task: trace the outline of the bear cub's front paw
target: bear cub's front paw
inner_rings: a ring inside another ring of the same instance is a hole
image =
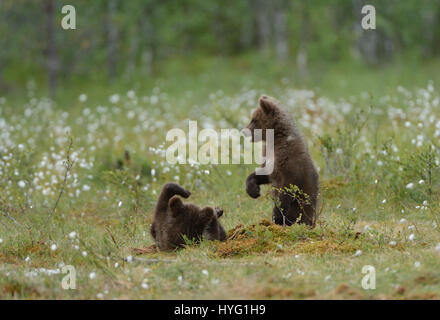
[[[260,195],[260,189],[259,185],[254,182],[256,181],[249,180],[251,181],[247,181],[246,186],[246,191],[249,196],[253,198],[258,198]]]

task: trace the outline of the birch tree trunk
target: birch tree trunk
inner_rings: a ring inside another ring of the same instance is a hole
[[[55,16],[54,18],[55,11],[55,7],[54,0],[45,0],[44,7],[46,23],[46,48],[45,46],[46,54],[46,63],[48,83],[49,95],[53,100],[55,96],[56,84],[56,74],[58,65],[57,60],[56,54],[55,35]]]

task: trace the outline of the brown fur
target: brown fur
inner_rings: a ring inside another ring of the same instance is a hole
[[[262,129],[262,140],[265,141],[266,129],[274,129],[274,169],[270,175],[258,175],[254,172],[247,177],[246,184],[246,190],[250,197],[256,198],[260,196],[260,184],[270,184],[277,189],[293,186],[297,186],[301,191],[297,193],[295,198],[288,194],[274,190],[273,194],[275,201],[273,216],[274,222],[281,225],[290,225],[296,222],[304,223],[313,226],[315,223],[319,189],[319,177],[308,150],[307,144],[295,124],[289,113],[273,97],[263,96],[259,100],[259,105],[252,115],[252,119],[247,128],[251,131],[252,141],[256,142],[254,129]]]
[[[164,186],[158,199],[154,212],[154,216],[152,225],[150,229],[151,234],[154,239],[159,250],[166,251],[172,250],[184,246],[185,242],[184,236],[188,239],[198,241],[203,237],[209,240],[226,240],[226,234],[218,219],[223,214],[223,210],[210,207],[201,208],[191,203],[183,203],[179,197],[188,198],[191,193],[175,183],[167,183]]]

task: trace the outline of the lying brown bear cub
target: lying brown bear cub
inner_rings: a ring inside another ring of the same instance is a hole
[[[157,248],[162,251],[168,251],[176,249],[185,245],[185,238],[192,240],[198,241],[203,237],[209,240],[218,240],[222,241],[226,240],[226,234],[224,229],[218,220],[223,215],[223,210],[216,208],[208,207],[202,208],[190,203],[183,203],[179,197],[188,198],[191,193],[175,183],[166,183],[163,187],[158,199],[154,212],[153,222],[150,229],[151,234],[155,241]]]
[[[246,178],[246,190],[249,196],[256,198],[260,196],[260,184],[272,184],[274,201],[273,220],[278,225],[291,225],[297,222],[313,226],[315,223],[319,189],[319,176],[309,153],[307,144],[295,124],[290,114],[274,98],[267,96],[261,96],[259,100],[259,106],[254,112],[247,128],[243,133],[252,136],[252,141],[257,142],[258,136],[254,130],[262,129],[261,141],[266,142],[266,129],[273,129],[274,136],[273,161],[273,172],[266,175],[257,175],[255,171]],[[268,146],[264,146],[263,150],[264,154]]]

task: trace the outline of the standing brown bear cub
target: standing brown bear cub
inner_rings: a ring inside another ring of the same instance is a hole
[[[274,155],[273,172],[267,175],[257,175],[255,171],[246,178],[246,190],[249,196],[257,199],[260,195],[260,184],[272,184],[274,201],[273,219],[276,224],[283,225],[291,225],[297,222],[313,226],[315,223],[319,189],[319,177],[308,150],[307,144],[295,124],[291,116],[280,104],[276,99],[268,96],[261,96],[259,100],[259,106],[253,113],[251,121],[244,132],[252,136],[252,141],[257,142],[258,137],[255,133],[254,129],[262,129],[261,139],[266,143],[266,129],[274,129]]]
[[[226,233],[222,226],[218,220],[223,214],[223,210],[210,207],[201,208],[191,203],[183,203],[179,197],[188,198],[191,193],[175,183],[166,183],[163,187],[158,199],[154,212],[153,222],[150,229],[151,234],[155,241],[158,249],[164,251],[174,250],[185,245],[185,237],[188,239],[198,241],[203,237],[209,240],[226,240]]]

